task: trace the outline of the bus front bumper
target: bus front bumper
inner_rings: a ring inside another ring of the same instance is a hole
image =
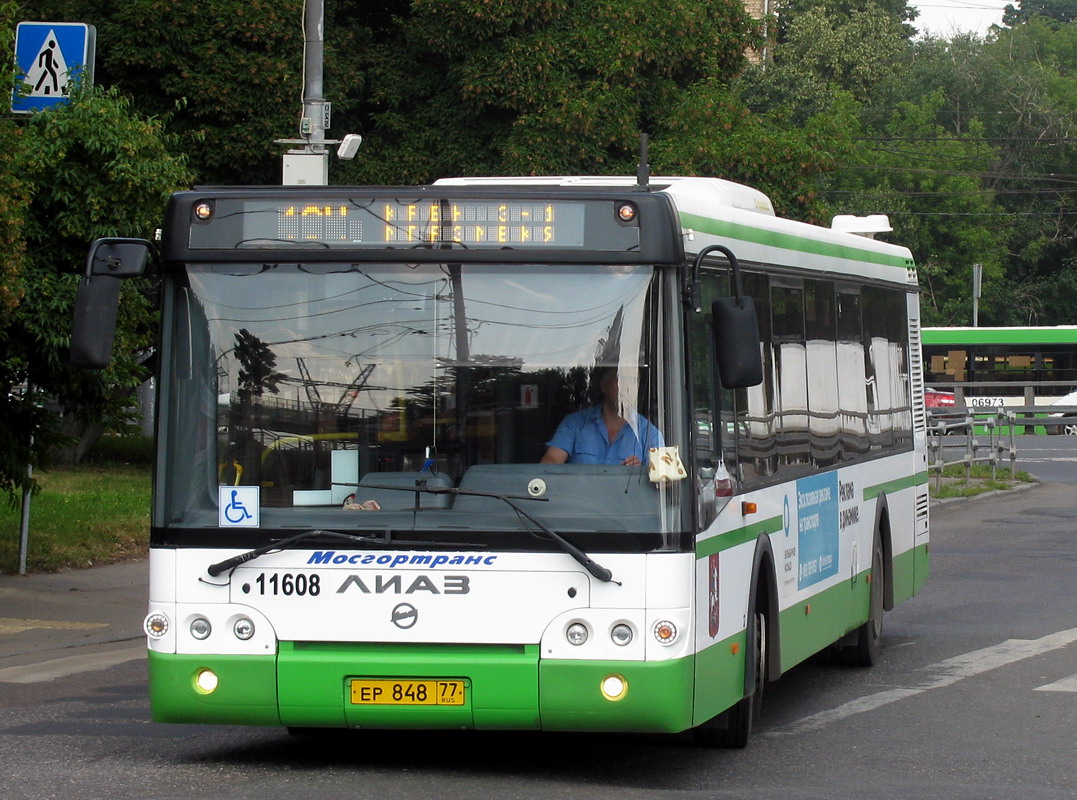
[[[692,726],[693,658],[657,662],[540,660],[537,646],[402,646],[325,643],[281,643],[279,654],[263,656],[149,654],[151,707],[155,721],[338,728],[679,732]],[[363,704],[352,690],[352,681],[373,679],[424,683],[440,680],[460,681],[465,689],[459,705],[393,703]],[[620,685],[624,689],[615,697],[609,693]]]

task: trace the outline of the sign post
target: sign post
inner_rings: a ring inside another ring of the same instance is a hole
[[[973,327],[978,327],[978,313],[979,299],[981,295],[982,283],[982,274],[983,268],[982,264],[973,264],[973,289],[972,293],[973,307]]]
[[[70,90],[77,81],[84,80],[92,83],[95,56],[96,30],[94,26],[80,23],[20,22],[17,27],[15,53],[19,78],[12,93],[11,112],[18,114],[27,114],[44,110],[69,101]]]

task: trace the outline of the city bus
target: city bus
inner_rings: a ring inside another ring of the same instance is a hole
[[[1030,406],[1048,404],[1077,389],[1077,326],[1020,326],[1016,327],[944,327],[923,329],[923,357],[927,385],[958,392],[968,407]]]
[[[917,276],[909,250],[865,236],[779,218],[763,192],[713,178],[448,179],[423,187],[274,187],[197,189],[172,196],[158,246],[136,240],[98,240],[91,250],[76,312],[72,360],[92,368],[108,363],[118,281],[149,269],[159,283],[162,321],[157,368],[157,457],[154,477],[147,632],[152,715],[159,722],[279,725],[288,729],[450,729],[676,733],[689,731],[705,745],[744,747],[768,683],[821,650],[846,664],[868,666],[879,659],[884,611],[917,593],[928,573],[928,486]]]

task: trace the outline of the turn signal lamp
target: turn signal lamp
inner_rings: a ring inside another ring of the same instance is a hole
[[[157,639],[162,638],[168,631],[170,626],[168,618],[164,615],[159,613],[150,613],[144,621],[144,629],[148,636]]]
[[[676,625],[670,621],[663,620],[656,623],[653,629],[654,636],[659,643],[665,645],[671,644],[676,640],[678,631]]]

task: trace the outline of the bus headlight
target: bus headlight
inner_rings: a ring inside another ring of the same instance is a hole
[[[196,617],[191,621],[189,629],[192,637],[198,640],[205,640],[211,634],[212,628],[211,624],[208,619],[201,617]]]
[[[634,636],[632,628],[627,623],[619,623],[614,625],[610,632],[611,639],[615,645],[622,647],[626,646],[632,642]]]
[[[583,645],[589,639],[589,633],[587,628],[582,622],[574,622],[567,627],[566,632],[566,637],[570,644],[577,646]]]
[[[255,626],[252,620],[246,617],[240,617],[235,622],[233,626],[234,635],[241,640],[248,640],[252,638],[255,632]]]

